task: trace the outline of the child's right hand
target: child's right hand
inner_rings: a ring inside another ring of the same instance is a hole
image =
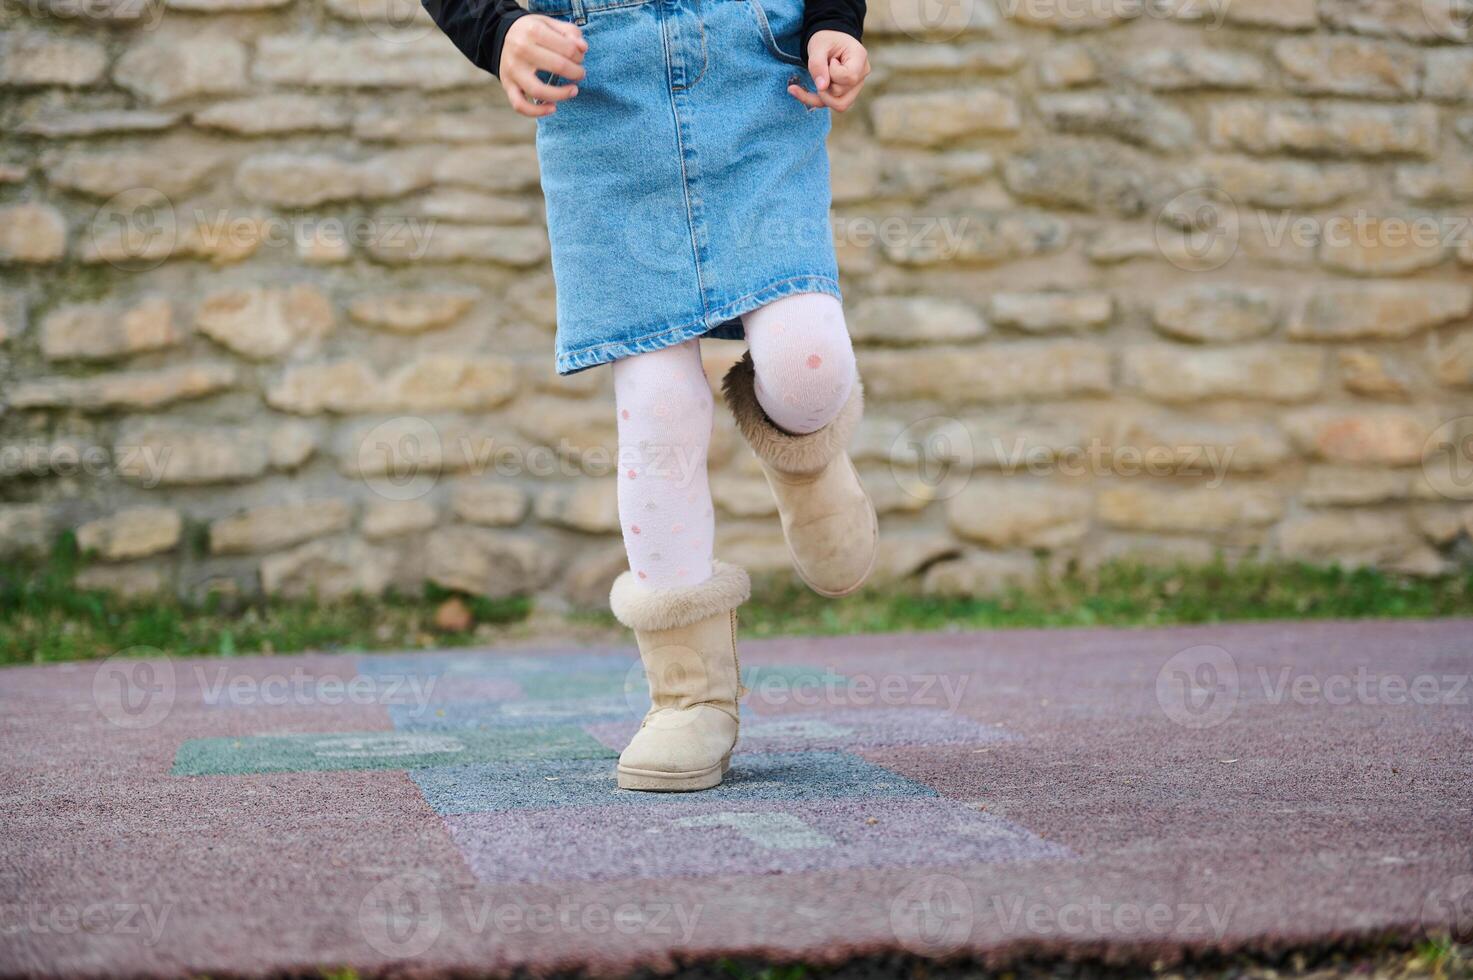
[[[577,25],[538,14],[529,14],[517,18],[508,29],[503,44],[499,69],[499,78],[511,106],[518,114],[534,118],[550,115],[556,110],[556,103],[574,97],[578,92],[576,84],[549,85],[536,76],[538,71],[548,72],[574,83],[586,77],[582,64],[588,46]]]

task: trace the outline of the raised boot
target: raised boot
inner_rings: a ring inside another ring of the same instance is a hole
[[[738,736],[738,699],[742,693],[736,647],[736,608],[750,596],[750,582],[744,569],[715,561],[711,578],[693,587],[657,590],[645,588],[627,571],[614,582],[610,597],[611,609],[620,622],[634,630],[650,691],[651,705],[638,732],[620,756],[617,768],[618,787],[632,790],[687,791],[711,788],[721,783]]]
[[[776,500],[784,536],[799,575],[816,593],[835,598],[859,590],[874,568],[878,545],[877,514],[846,449],[862,414],[862,388],[858,380],[836,418],[825,427],[808,434],[795,435],[778,428],[762,410],[754,390],[755,374],[749,353],[729,370],[723,382],[723,394],[742,434],[758,458]]]

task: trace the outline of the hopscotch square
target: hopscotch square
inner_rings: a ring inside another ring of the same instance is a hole
[[[617,755],[573,725],[444,733],[421,733],[386,731],[279,735],[191,739],[180,745],[171,774],[178,776],[236,775],[283,772],[406,769],[474,763],[497,763],[536,759],[611,758]]]
[[[521,700],[498,702],[433,703],[426,706],[390,706],[389,713],[395,728],[402,731],[437,731],[558,725],[579,725],[585,722],[605,722],[638,718],[623,698],[605,696],[554,701],[535,701]]]
[[[617,790],[613,766],[606,760],[545,760],[534,763],[452,766],[414,771],[412,777],[432,807],[443,815],[523,809],[546,809],[561,807],[631,806],[664,809],[720,800],[727,803],[824,801],[848,796],[881,799],[937,796],[934,790],[862,758],[841,752],[797,752],[777,754],[749,754],[737,758],[722,784],[697,796],[683,793],[644,793]]]
[[[678,805],[563,807],[548,809],[516,809],[447,816],[446,824],[476,877],[486,884],[500,884],[791,873],[891,868],[915,868],[1062,859],[1073,857],[1066,847],[1043,840],[1007,820],[952,800],[935,798],[839,799],[824,801],[743,803],[688,797]],[[539,841],[536,849],[524,846],[528,840]]]
[[[442,677],[460,684],[461,679],[474,677],[520,679],[535,676],[577,672],[619,673],[631,667],[637,660],[627,652],[597,651],[546,655],[459,651],[447,653],[371,654],[357,658],[357,669],[360,674],[377,678],[390,677]]]

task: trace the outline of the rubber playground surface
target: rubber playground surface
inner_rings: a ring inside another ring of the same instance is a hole
[[[351,967],[366,975],[663,971],[732,955],[820,964],[890,952],[1000,964],[1035,955],[1143,961],[1212,952],[1265,951],[1351,940],[1473,931],[1473,620],[805,638],[745,643],[742,737],[726,784],[703,794],[649,794],[615,790],[612,762],[645,708],[634,649],[108,661],[0,670],[0,974],[222,976]]]

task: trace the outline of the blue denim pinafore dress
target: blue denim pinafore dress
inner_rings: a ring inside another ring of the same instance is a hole
[[[562,375],[702,336],[740,338],[740,315],[787,295],[814,291],[839,296],[833,239],[829,221],[828,110],[809,110],[785,91],[794,79],[811,91],[814,83],[798,55],[803,0],[530,0],[530,10],[579,24],[589,45],[578,95],[538,122],[537,144],[557,295],[556,368]]]

